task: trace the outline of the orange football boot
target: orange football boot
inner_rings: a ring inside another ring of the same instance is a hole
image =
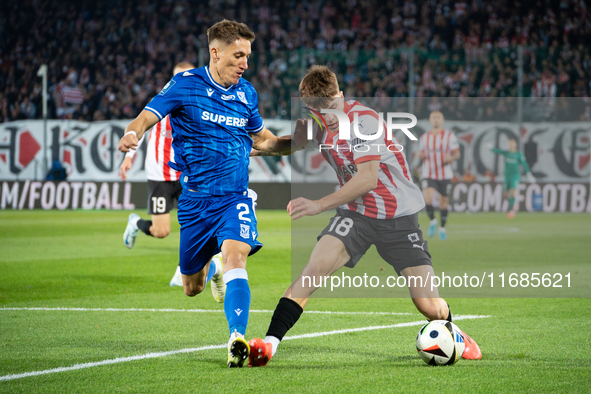
[[[249,341],[250,350],[249,361],[248,366],[257,367],[264,366],[268,363],[272,356],[272,343],[265,343],[262,339],[258,338],[254,338]]]
[[[464,339],[465,349],[463,353],[462,358],[467,359],[481,359],[482,355],[481,351],[477,343],[469,336],[464,332],[460,330]]]

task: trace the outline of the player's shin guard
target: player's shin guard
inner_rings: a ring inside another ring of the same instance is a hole
[[[426,211],[431,221],[432,220],[435,218],[434,212],[434,209],[432,205],[426,205]]]
[[[273,353],[275,353],[277,345],[283,338],[289,329],[291,329],[297,322],[303,312],[302,307],[296,302],[291,299],[282,296],[274,312],[269,328],[267,332],[265,341],[268,342],[267,338],[272,337],[277,338],[277,342],[273,344]]]
[[[251,295],[248,283],[248,276],[245,269],[232,269],[224,274],[223,279],[226,284],[226,291],[224,305],[225,314],[229,325],[230,334],[237,332],[244,336],[247,327]]]
[[[152,226],[152,222],[151,220],[147,220],[139,219],[137,223],[137,226],[139,230],[140,230],[147,235],[152,236],[151,232],[150,231],[150,227]]]
[[[439,227],[445,227],[446,222],[447,220],[448,214],[448,210],[446,209],[440,211],[441,217],[441,226]]]
[[[509,211],[513,211],[514,209],[515,199],[514,197],[510,197],[508,198],[509,206]]]

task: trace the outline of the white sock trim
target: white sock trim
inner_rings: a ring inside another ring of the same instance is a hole
[[[231,281],[237,279],[243,279],[248,281],[248,275],[246,269],[237,268],[228,271],[223,275],[223,279],[226,284],[227,284]]]
[[[244,336],[235,330],[233,333],[231,333],[229,341],[231,342],[232,341],[236,338],[238,337],[243,338],[244,338]]]
[[[280,341],[279,339],[273,336],[266,336],[264,340],[265,343],[271,343],[272,345],[272,352],[271,356],[275,354]]]
[[[138,221],[142,218],[138,216],[139,217],[133,218],[131,222],[133,226],[137,229],[138,229],[137,222],[138,224]]]

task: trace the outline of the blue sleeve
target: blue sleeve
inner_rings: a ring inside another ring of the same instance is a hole
[[[167,115],[182,105],[184,90],[182,84],[174,76],[164,87],[159,94],[155,96],[145,108],[145,110],[151,111],[153,113],[161,120]]]
[[[258,104],[258,97],[257,93],[253,90],[253,94],[251,99],[253,103],[253,107],[251,109],[251,114],[247,124],[245,128],[248,133],[257,133],[264,129],[264,123],[262,118],[259,113]]]

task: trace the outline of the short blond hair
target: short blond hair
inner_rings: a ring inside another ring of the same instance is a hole
[[[173,74],[175,74],[174,71],[178,69],[184,70],[188,70],[196,68],[193,64],[189,62],[184,61],[177,64],[173,67]]]

